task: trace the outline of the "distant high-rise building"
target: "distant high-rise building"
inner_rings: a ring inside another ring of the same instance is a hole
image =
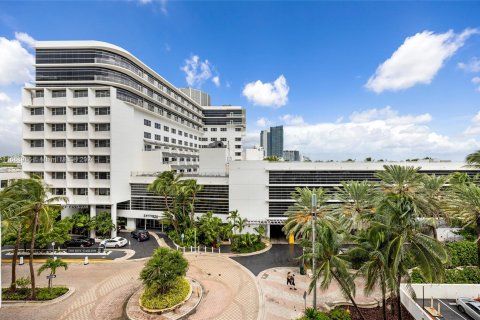
[[[297,150],[287,150],[283,151],[283,159],[286,161],[301,161],[301,159],[300,152]]]
[[[269,131],[267,130],[262,130],[260,133],[260,147],[262,147],[264,151],[264,156],[268,156],[268,148],[269,142],[268,144],[269,138]]]
[[[283,157],[283,126],[277,126],[275,127],[271,127],[270,130],[268,145],[269,156],[276,156],[280,158]]]

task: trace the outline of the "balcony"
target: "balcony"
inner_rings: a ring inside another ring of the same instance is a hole
[[[66,131],[51,131],[51,127],[50,130],[46,131],[45,132],[45,138],[48,139],[65,139],[67,134],[66,135]]]
[[[91,171],[109,171],[111,170],[110,165],[110,163],[94,163],[92,158],[88,165],[88,170]]]
[[[73,177],[71,173],[68,176],[67,183],[69,188],[88,188],[89,186],[89,180],[87,179],[73,179]]]
[[[50,155],[65,155],[66,153],[66,148],[64,147],[51,147],[51,143],[49,143],[50,146],[46,148],[46,153]]]
[[[67,164],[67,170],[73,172],[79,172],[88,171],[89,167],[89,164],[87,163],[75,163],[71,161],[70,160]],[[73,180],[76,181],[78,180]],[[92,161],[91,159],[90,161]]]
[[[45,171],[66,171],[67,167],[66,163],[59,163],[45,162]]]
[[[22,165],[22,170],[25,172],[40,171],[44,171],[45,165],[44,163],[38,163],[24,162]]]

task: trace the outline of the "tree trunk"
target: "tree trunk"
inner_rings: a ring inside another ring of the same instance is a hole
[[[477,213],[477,218],[476,222],[477,224],[476,228],[477,234],[477,260],[478,258],[477,264],[479,268],[480,266],[480,213]]]
[[[16,263],[18,256],[18,252],[20,244],[21,232],[21,226],[20,226],[17,231],[17,238],[15,244],[12,261],[12,268],[10,291],[15,292],[16,290]]]
[[[349,298],[352,303],[362,319],[365,320],[365,319],[359,308],[351,295],[349,290],[348,289],[344,284],[337,276],[333,271],[332,274],[332,275],[344,290],[347,294]]]
[[[433,225],[432,228],[433,236],[435,240],[438,240],[438,235],[436,225]]]
[[[401,275],[399,273],[397,276],[397,300],[398,316],[398,320],[402,320],[402,310],[401,306],[402,306],[401,302],[400,291]]]
[[[381,281],[382,281],[381,285],[382,295],[382,306],[383,316],[383,320],[387,320],[387,316],[386,299],[386,282],[384,278],[385,277],[381,277]]]
[[[31,233],[30,254],[29,262],[30,272],[31,286],[32,290],[31,297],[32,300],[36,300],[35,279],[35,274],[33,264],[33,257],[36,231],[38,223],[38,217],[39,213],[38,211],[34,211],[34,220]]]

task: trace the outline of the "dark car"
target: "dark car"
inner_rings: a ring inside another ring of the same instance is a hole
[[[147,230],[135,230],[131,232],[131,237],[138,240],[139,242],[141,241],[145,241],[149,239],[150,238],[149,234]]]
[[[85,239],[81,239],[77,238],[78,239],[73,239],[69,240],[64,243],[64,246],[68,248],[69,247],[89,247],[93,245],[94,244],[90,241]]]

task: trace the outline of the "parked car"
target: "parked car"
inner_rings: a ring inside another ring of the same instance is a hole
[[[128,242],[125,238],[119,237],[115,237],[115,238],[103,240],[100,244],[100,246],[102,246],[106,248],[115,248],[124,247]]]
[[[138,240],[139,242],[141,241],[145,241],[149,239],[149,234],[147,230],[140,230],[138,229],[131,232],[131,237]]]
[[[75,238],[65,241],[64,246],[68,248],[69,247],[89,247],[93,245],[94,244],[90,241],[86,239],[78,238]]]
[[[461,297],[456,299],[457,307],[459,311],[468,315],[475,320],[480,320],[480,302],[469,298]]]

